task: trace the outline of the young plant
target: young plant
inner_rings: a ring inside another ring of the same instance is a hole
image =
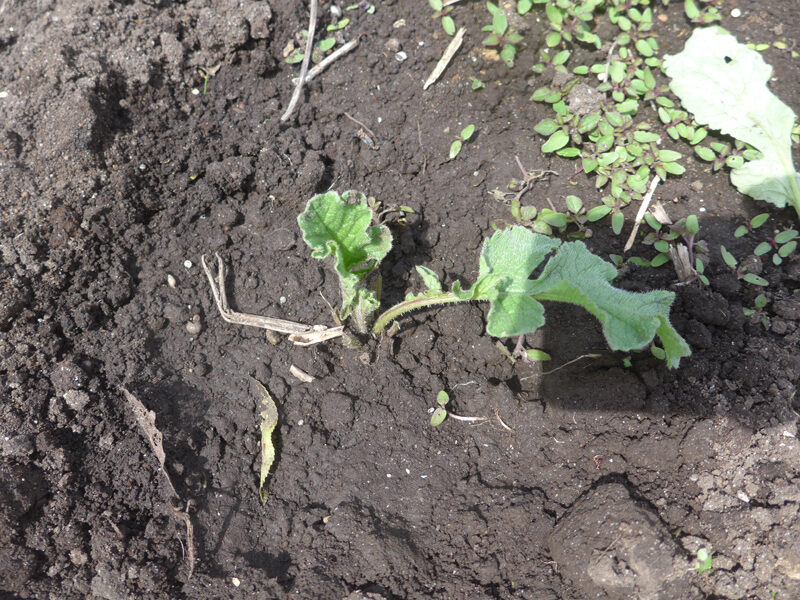
[[[713,552],[703,547],[697,550],[696,557],[698,561],[695,565],[695,569],[697,570],[698,574],[702,574],[712,569],[713,556]]]
[[[467,290],[457,281],[450,291],[444,291],[436,274],[425,267],[416,267],[427,288],[422,294],[409,294],[404,301],[387,310],[378,317],[373,327],[373,333],[380,333],[394,320],[411,311],[438,305],[472,301],[488,301],[490,305],[486,331],[493,337],[511,337],[535,332],[545,323],[543,300],[566,302],[581,306],[598,318],[609,346],[615,350],[632,350],[648,346],[657,335],[663,346],[663,356],[670,368],[677,368],[681,357],[690,355],[690,348],[669,322],[669,310],[675,294],[667,291],[635,293],[615,288],[609,283],[617,274],[613,265],[590,253],[582,241],[565,243],[533,232],[522,226],[499,231],[485,242],[481,254],[477,281]],[[537,279],[530,279],[531,275],[553,250],[555,254],[548,260]]]
[[[436,401],[438,405],[433,412],[430,422],[431,426],[436,427],[442,424],[448,415],[447,409],[445,408],[449,401],[449,395],[442,389],[437,396]]]
[[[695,30],[681,53],[666,57],[664,62],[665,73],[672,79],[671,87],[687,110],[693,113],[697,121],[752,146],[761,153],[761,157],[735,166],[731,172],[731,181],[742,193],[782,208],[788,204],[794,207],[800,219],[800,175],[795,170],[792,160],[791,136],[796,117],[792,109],[770,92],[766,85],[772,74],[772,67],[766,63],[758,52],[749,49],[719,26]]]
[[[516,45],[522,41],[523,37],[515,31],[508,28],[508,20],[502,8],[490,2],[487,2],[487,8],[492,16],[492,24],[483,27],[482,30],[491,33],[488,37],[483,40],[483,45],[489,47],[496,47],[500,48],[499,55],[501,59],[509,68],[513,67],[517,51]]]
[[[584,307],[600,321],[605,338],[612,349],[626,351],[648,346],[665,359],[669,368],[678,368],[681,358],[691,354],[689,347],[670,323],[668,314],[675,295],[670,291],[630,292],[613,287],[610,283],[618,274],[614,266],[594,255],[579,241],[565,243],[518,226],[497,232],[484,242],[477,281],[466,290],[457,280],[450,291],[444,291],[437,275],[427,267],[416,267],[427,289],[419,294],[409,294],[405,300],[383,312],[374,322],[372,333],[381,334],[392,321],[412,311],[441,305],[473,301],[487,301],[490,305],[486,330],[493,337],[514,337],[537,331],[545,322],[543,301],[560,301]],[[312,249],[314,258],[335,257],[335,270],[340,279],[342,294],[341,318],[353,315],[358,330],[365,331],[370,314],[379,306],[377,294],[365,285],[366,277],[374,271],[391,248],[391,236],[385,225],[370,226],[373,216],[363,194],[348,191],[341,198],[333,191],[313,197],[298,220],[305,241]],[[531,275],[553,251],[537,278],[531,279]],[[655,337],[659,338],[663,349],[651,345]]]
[[[752,233],[767,221],[769,217],[769,213],[762,213],[752,218],[749,222],[736,228],[733,237],[740,238],[748,233]]]
[[[341,197],[333,191],[314,196],[307,204],[306,209],[297,218],[304,240],[313,251],[312,256],[319,259],[334,257],[334,267],[339,279],[342,302],[338,317],[343,320],[352,315],[357,330],[363,333],[367,331],[369,315],[379,307],[379,292],[369,287],[367,279],[375,270],[391,248],[393,238],[388,228],[382,224],[371,226],[374,215],[364,194],[353,191],[344,192]]]
[[[449,152],[448,160],[451,160],[458,156],[462,148],[463,143],[467,142],[473,136],[475,129],[475,125],[471,124],[462,129],[462,130],[457,138],[451,145]]]
[[[452,11],[453,7],[451,3],[445,6],[442,0],[429,0],[430,7],[435,11],[433,17],[441,19],[441,23],[444,30],[448,35],[453,36],[457,30],[453,19],[448,13]]]
[[[778,232],[774,237],[768,237],[766,241],[760,243],[754,250],[755,256],[762,256],[774,250],[772,257],[772,261],[776,266],[782,264],[783,260],[792,254],[797,247],[797,239],[799,235],[797,230],[791,229]]]
[[[743,308],[743,312],[745,316],[759,315],[763,326],[768,329],[770,325],[769,317],[765,314],[764,309],[767,304],[767,297],[763,294],[759,294],[755,299],[754,304],[754,308]]]
[[[720,250],[723,260],[737,278],[753,285],[761,286],[763,287],[768,285],[768,281],[754,273],[748,272],[745,265],[740,266],[736,258],[726,249],[724,245],[720,245]]]

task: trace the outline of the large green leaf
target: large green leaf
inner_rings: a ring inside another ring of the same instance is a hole
[[[673,292],[659,291],[636,293],[614,288],[610,283],[618,273],[613,265],[594,255],[580,241],[565,243],[533,232],[523,227],[515,227],[496,233],[485,242],[481,256],[478,280],[464,296],[476,300],[488,300],[491,304],[486,326],[488,333],[496,337],[508,337],[536,331],[545,321],[541,300],[560,301],[582,306],[600,320],[608,344],[614,351],[644,348],[657,335],[663,344],[669,367],[677,367],[681,357],[690,355],[690,348],[669,322],[669,312],[674,296]],[[532,274],[551,251],[558,250],[546,264],[538,278],[530,279]]]
[[[332,191],[312,197],[297,219],[305,241],[313,251],[312,256],[319,259],[334,257],[334,266],[340,280],[342,295],[341,317],[346,318],[355,310],[368,314],[377,308],[379,304],[374,292],[361,286],[365,279],[388,253],[392,244],[391,234],[385,225],[371,226],[373,214],[363,195],[353,191],[345,192],[341,198],[338,193]],[[355,203],[347,202],[356,199]]]
[[[766,86],[773,71],[758,52],[749,49],[719,26],[695,30],[681,53],[664,58],[664,69],[671,80],[671,87],[687,110],[693,113],[696,120],[757,148],[764,156],[732,170],[731,181],[743,193],[783,208],[787,203],[794,206],[800,217],[800,177],[793,167],[791,145],[791,131],[796,117],[793,110],[776,97]]]

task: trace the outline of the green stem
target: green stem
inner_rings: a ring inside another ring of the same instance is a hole
[[[377,318],[373,326],[373,333],[380,334],[390,322],[411,311],[438,305],[471,301],[469,298],[460,298],[451,292],[444,292],[439,295],[432,297],[422,297],[404,301],[395,305],[388,309]]]

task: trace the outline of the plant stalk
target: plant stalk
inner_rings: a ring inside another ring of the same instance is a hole
[[[377,318],[373,326],[373,333],[378,334],[382,333],[388,324],[394,320],[407,313],[412,311],[437,305],[464,302],[468,302],[472,299],[466,298],[460,298],[451,292],[444,292],[439,295],[432,297],[423,297],[405,301],[397,304],[388,309]]]

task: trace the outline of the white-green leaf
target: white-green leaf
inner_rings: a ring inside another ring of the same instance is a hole
[[[791,132],[795,119],[795,113],[766,87],[772,73],[772,67],[765,62],[759,53],[749,49],[719,26],[694,30],[682,53],[664,58],[664,69],[671,80],[671,88],[679,97],[684,107],[692,113],[698,123],[709,126],[753,146],[763,154],[762,158],[747,163],[731,171],[731,182],[744,194],[783,207],[788,203],[794,206],[800,217],[800,177],[792,164]]]
[[[447,413],[446,409],[440,406],[435,409],[431,418],[430,424],[435,427],[440,425],[447,417]]]

